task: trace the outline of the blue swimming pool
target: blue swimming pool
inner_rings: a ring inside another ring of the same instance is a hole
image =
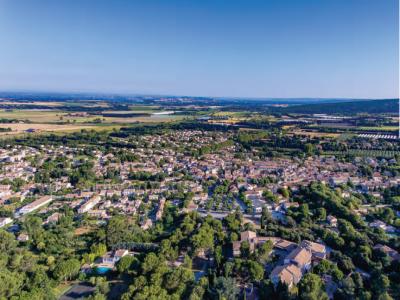
[[[105,267],[101,266],[103,267],[98,267],[96,268],[96,272],[101,275],[106,273],[110,271],[111,270],[113,269],[109,267]]]

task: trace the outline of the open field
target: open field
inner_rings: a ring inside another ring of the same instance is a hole
[[[323,153],[323,155],[327,155],[332,156],[330,155],[336,156],[351,155],[361,157],[377,157],[392,158],[396,155],[399,155],[400,153],[399,151],[393,151],[373,150],[366,150],[350,149],[347,151],[327,151]]]
[[[103,122],[110,123],[138,123],[136,122],[145,123],[153,123],[166,122],[170,122],[174,121],[181,120],[187,117],[188,116],[182,115],[153,115],[151,116],[133,117],[129,118],[107,117],[103,117],[101,118],[106,120]]]
[[[325,137],[336,138],[340,136],[340,134],[338,133],[334,133],[316,132],[312,132],[301,130],[296,130],[292,132],[292,133],[296,135],[302,135],[312,137]]]
[[[58,123],[62,122],[77,123],[97,123],[96,121],[100,119],[102,122],[109,123],[124,123],[147,122],[166,122],[180,120],[186,117],[185,115],[156,115],[132,117],[104,117],[101,115],[88,115],[76,113],[68,113],[63,111],[51,110],[0,110],[0,119],[10,119],[40,124],[47,123]],[[112,111],[112,113],[125,114],[132,113],[132,111]],[[149,111],[142,111],[145,113],[149,113]],[[140,111],[135,111],[135,113],[140,113]]]
[[[22,101],[0,101],[0,104],[7,105],[17,105],[15,106],[21,105],[42,106],[56,107],[64,105],[60,102],[55,102],[37,101],[32,102],[28,101],[24,102]]]
[[[72,282],[63,282],[53,289],[55,295],[58,300],[64,293],[65,293],[69,290],[70,290],[74,283]]]
[[[397,126],[381,126],[379,127],[361,127],[357,128],[360,130],[371,131],[398,131],[399,129],[399,127]]]
[[[76,116],[71,116],[66,112],[54,110],[11,110],[13,111],[5,110],[0,110],[0,118],[9,119],[14,119],[22,121],[27,121],[35,123],[53,123],[65,121],[76,122],[80,123],[83,122],[87,122],[99,118],[96,116],[82,116],[84,117]]]
[[[75,228],[74,235],[77,236],[78,236],[86,234],[94,230],[93,229],[93,228],[89,226],[85,226],[87,227],[80,227],[76,229]]]
[[[138,105],[134,105],[129,107],[131,111],[138,112],[145,112],[149,113],[159,111],[161,110],[161,107],[159,106],[154,106]]]
[[[35,132],[64,132],[75,131],[83,129],[90,129],[95,128],[95,126],[87,125],[68,125],[46,124],[45,123],[39,124],[25,124],[13,123],[11,124],[0,124],[0,128],[9,128],[12,130],[8,132],[0,132],[0,136],[14,135],[23,133],[27,133],[28,131]]]

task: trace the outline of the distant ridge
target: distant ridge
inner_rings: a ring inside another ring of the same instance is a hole
[[[323,113],[328,114],[348,114],[367,113],[371,114],[378,113],[388,113],[399,114],[399,99],[386,99],[384,100],[379,100],[347,101],[331,103],[304,104],[285,107],[271,107],[270,110],[274,112],[289,113],[312,114],[319,114]]]

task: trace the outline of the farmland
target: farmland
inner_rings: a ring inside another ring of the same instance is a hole
[[[4,136],[20,134],[30,132],[36,132],[34,133],[43,132],[70,132],[79,130],[84,129],[92,129],[97,126],[91,125],[73,125],[65,124],[61,125],[55,124],[26,124],[12,123],[10,124],[0,124],[0,128],[10,128],[12,131],[4,132],[0,132],[0,136]]]
[[[371,157],[388,158],[392,158],[397,155],[400,155],[400,151],[391,151],[377,150],[351,149],[347,151],[331,151],[325,152],[322,154],[332,156],[330,155],[337,156],[349,156],[347,155],[358,157]]]

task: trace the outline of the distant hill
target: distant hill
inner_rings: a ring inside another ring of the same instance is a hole
[[[332,103],[309,104],[288,106],[289,107],[273,107],[269,109],[274,112],[289,113],[312,114],[346,114],[367,113],[371,114],[378,113],[399,113],[399,104],[398,99],[386,99],[384,100],[372,100],[352,101],[348,101]]]

